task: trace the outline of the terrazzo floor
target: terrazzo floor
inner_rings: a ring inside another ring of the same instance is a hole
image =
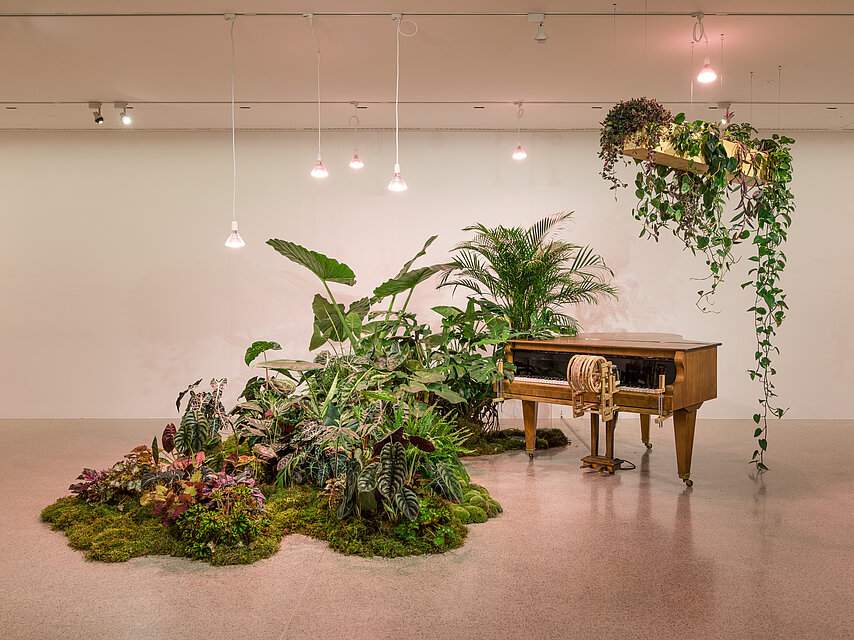
[[[105,468],[162,428],[162,420],[0,420],[3,468],[0,474],[0,639],[315,638],[849,638],[854,637],[854,488],[850,456],[854,443],[854,421],[783,421],[772,425],[769,472],[757,477],[744,461],[752,449],[752,422],[698,419],[693,466],[694,487],[688,490],[677,477],[671,422],[652,432],[654,448],[647,453],[640,443],[636,416],[622,416],[617,431],[617,455],[635,463],[638,469],[607,476],[578,469],[588,431],[584,420],[551,423],[566,430],[572,442],[565,448],[538,453],[532,464],[522,451],[468,460],[472,480],[486,486],[506,511],[499,517],[472,527],[464,547],[441,556],[388,560],[347,557],[329,550],[324,543],[297,535],[285,537],[278,555],[250,566],[217,568],[184,559],[151,556],[113,565],[89,562],[37,518],[41,509],[61,495],[82,467]]]

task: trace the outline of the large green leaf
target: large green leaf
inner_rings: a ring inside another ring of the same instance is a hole
[[[441,306],[432,307],[432,310],[445,318],[452,318],[464,312],[460,309],[452,306],[439,305]]]
[[[378,300],[390,296],[396,295],[413,288],[433,275],[437,270],[437,266],[429,266],[406,272],[399,276],[386,281],[377,287],[373,293]]]
[[[335,305],[320,294],[316,294],[312,303],[312,307],[315,317],[315,322],[319,329],[320,333],[324,336],[337,342],[343,342],[347,336],[347,332],[341,321],[341,317],[344,316],[344,306],[339,303],[337,312]]]
[[[362,319],[366,318],[371,306],[371,299],[366,297],[352,302],[346,314],[355,313]]]
[[[323,333],[316,318],[313,324],[313,331],[309,346],[309,350],[312,351],[320,347],[328,341],[329,337]]]
[[[291,242],[278,239],[271,239],[266,242],[282,255],[294,262],[307,268],[324,282],[334,282],[352,286],[356,283],[355,275],[350,267],[334,259]]]
[[[406,262],[396,277],[400,277],[408,271],[411,267],[414,262],[420,257],[426,254],[427,248],[435,241],[438,236],[434,235],[427,240],[420,251],[410,260]]]
[[[272,360],[256,363],[255,367],[278,370],[297,371],[306,371],[310,370],[323,369],[323,365],[316,363],[297,360],[289,360],[281,359],[279,360]]]
[[[436,395],[453,404],[463,403],[466,400],[464,398],[444,385],[443,385],[439,387],[432,387],[428,389]]]
[[[280,350],[282,347],[277,342],[269,341],[255,341],[247,350],[245,356],[245,363],[248,365],[263,352],[269,350]]]

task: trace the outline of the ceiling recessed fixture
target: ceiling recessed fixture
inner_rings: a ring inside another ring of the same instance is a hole
[[[836,106],[827,106],[826,109],[829,110],[836,110],[839,108]]]
[[[713,105],[708,105],[708,109],[713,110],[719,109],[717,108],[719,107],[715,104]]]
[[[246,110],[247,110],[251,109],[251,106],[247,105],[242,105],[238,107],[241,109]]]
[[[5,109],[8,110],[17,110],[18,107],[17,106],[13,106],[9,105],[10,106],[5,106]]]
[[[476,105],[472,108],[479,110],[484,110],[485,108],[485,106],[480,105]]]
[[[590,109],[599,110],[603,109],[604,108],[600,105],[594,105],[590,107],[592,108]]]
[[[360,110],[364,110],[368,109],[368,106],[359,104],[355,107]]]

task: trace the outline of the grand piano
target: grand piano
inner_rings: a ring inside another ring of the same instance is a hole
[[[606,424],[606,456],[613,459],[613,434],[619,412],[631,412],[640,414],[641,439],[648,448],[652,446],[649,440],[650,418],[655,415],[658,422],[673,416],[678,475],[689,486],[693,485],[690,476],[696,414],[702,403],[716,397],[717,343],[689,341],[673,334],[623,333],[597,334],[593,333],[547,340],[511,340],[505,347],[506,361],[515,364],[515,375],[512,381],[500,384],[499,395],[505,399],[518,399],[522,401],[527,453],[533,458],[537,415],[537,404],[541,402],[566,405],[573,405],[572,391],[567,379],[567,368],[570,358],[577,354],[602,355],[617,368],[620,383],[613,396],[614,406],[613,419]],[[591,413],[591,452],[598,457],[598,416]]]

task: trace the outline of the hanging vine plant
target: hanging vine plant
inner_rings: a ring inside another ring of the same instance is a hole
[[[772,360],[779,352],[774,339],[788,308],[780,281],[787,259],[783,250],[795,205],[789,187],[792,177],[791,138],[775,134],[769,139],[756,138],[757,131],[748,124],[723,126],[703,121],[686,122],[684,113],[674,117],[656,101],[642,98],[618,103],[602,122],[600,158],[604,161],[602,175],[615,189],[625,185],[615,176],[615,167],[621,154],[631,154],[639,168],[634,183],[638,200],[632,214],[642,225],[640,236],[658,240],[662,230],[670,230],[691,252],[703,254],[709,273],[706,286],[698,292],[698,307],[709,312],[717,288],[737,260],[736,247],[748,244],[752,247],[750,279],[740,286],[755,291],[754,305],[747,310],[753,315],[756,339],[755,364],[748,372],[751,379],[761,381],[760,411],[753,415],[757,445],[750,462],[765,471],[769,417],[782,417],[786,410],[777,405]]]

